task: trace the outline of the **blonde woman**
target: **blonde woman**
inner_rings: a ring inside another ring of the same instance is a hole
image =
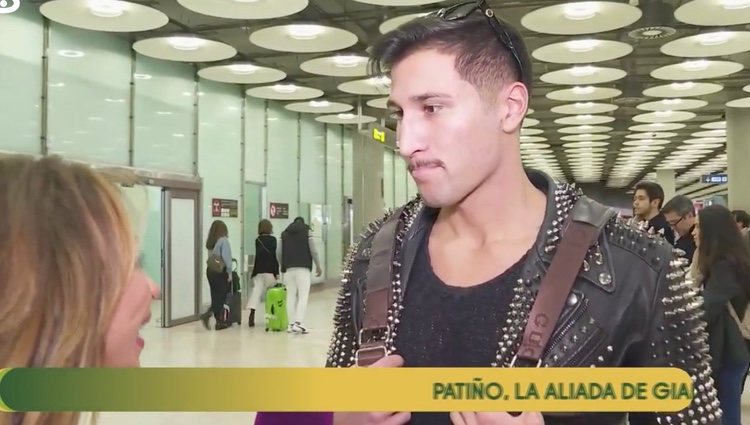
[[[150,306],[158,291],[137,264],[137,246],[132,224],[122,200],[122,195],[112,183],[85,166],[65,164],[57,158],[32,159],[0,158],[0,300],[6,300],[0,304],[0,364],[4,367],[137,367],[144,342],[138,331],[150,320]],[[74,412],[55,413],[17,413],[0,415],[0,425],[76,425],[82,415]]]

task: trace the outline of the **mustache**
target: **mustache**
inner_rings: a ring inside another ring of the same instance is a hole
[[[409,161],[408,166],[409,173],[419,168],[424,167],[442,167],[445,165],[442,161],[434,159],[421,159],[419,160],[413,160]]]

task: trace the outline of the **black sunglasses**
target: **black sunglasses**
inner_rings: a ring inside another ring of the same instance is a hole
[[[486,17],[498,39],[507,49],[512,54],[519,72],[520,81],[530,87],[530,77],[526,74],[529,70],[524,66],[517,49],[513,42],[513,38],[508,30],[509,25],[498,18],[485,0],[476,0],[457,4],[439,10],[430,15],[449,21],[463,19],[467,17],[478,10]]]

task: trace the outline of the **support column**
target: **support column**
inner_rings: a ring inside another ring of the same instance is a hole
[[[665,204],[667,202],[675,196],[676,190],[675,171],[672,169],[660,169],[656,171],[656,179],[658,184],[663,188],[665,197],[664,202]]]
[[[750,168],[746,162],[750,156],[750,141],[747,136],[750,132],[750,108],[735,108],[727,107],[726,112],[727,132],[728,196],[729,209],[742,209],[750,211],[750,187],[748,183],[750,179]]]
[[[360,233],[368,224],[374,220],[382,218],[385,206],[383,188],[383,166],[384,148],[383,144],[376,142],[364,131],[356,133],[353,140],[353,204],[354,216],[353,223],[355,234]]]

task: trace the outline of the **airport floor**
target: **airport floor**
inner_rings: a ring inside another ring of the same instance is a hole
[[[335,285],[311,294],[307,324],[311,333],[304,335],[277,333],[266,333],[261,325],[251,328],[244,324],[220,332],[206,331],[199,322],[166,329],[160,327],[156,318],[142,331],[146,344],[142,357],[142,366],[150,367],[316,367],[324,364],[332,327],[331,318],[337,293]],[[98,425],[248,425],[253,423],[254,413],[102,413]],[[750,423],[750,384],[743,400],[743,422]],[[207,392],[220,390],[220,383],[195,383],[204,386]],[[263,384],[248,382],[249,386]]]

